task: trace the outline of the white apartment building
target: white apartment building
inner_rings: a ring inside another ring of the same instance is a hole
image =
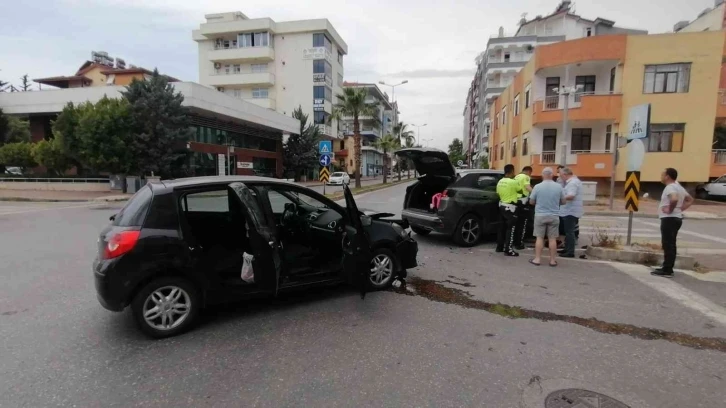
[[[520,20],[517,32],[507,35],[501,26],[497,35],[489,38],[485,51],[476,57],[477,73],[471,85],[478,87],[478,92],[470,92],[467,102],[470,111],[468,146],[469,156],[475,159],[488,150],[488,140],[491,130],[489,112],[492,101],[510,84],[515,76],[529,60],[537,46],[598,35],[619,34],[647,34],[647,31],[616,27],[613,21],[601,18],[590,20],[573,13],[571,0],[561,0],[553,13],[546,16],[537,16],[529,21],[524,17]]]
[[[705,9],[698,15],[696,19],[690,22],[686,20],[678,22],[674,27],[674,32],[691,32],[714,31],[722,30],[724,26],[725,15],[724,14],[726,6],[723,0],[714,0],[714,7]]]
[[[205,15],[206,21],[193,31],[193,38],[198,44],[199,66],[199,82],[232,96],[289,116],[299,106],[319,127],[327,138],[339,138],[337,121],[329,121],[336,95],[342,92],[344,71],[343,61],[348,52],[347,45],[327,19],[323,19],[277,22],[269,18],[250,19],[240,11]]]

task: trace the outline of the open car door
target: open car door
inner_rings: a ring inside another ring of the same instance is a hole
[[[228,185],[228,192],[230,196],[235,198],[240,208],[234,209],[243,212],[247,225],[250,245],[254,258],[253,263],[254,282],[261,289],[276,295],[279,288],[282,264],[281,259],[281,250],[278,238],[275,233],[274,220],[267,220],[266,216],[256,198],[255,194],[243,183],[235,182]]]
[[[343,266],[350,282],[357,286],[363,299],[371,287],[370,278],[370,265],[372,257],[372,252],[369,239],[365,231],[361,213],[358,209],[349,187],[345,184],[343,187],[349,222],[346,223],[343,241]],[[366,219],[371,220],[367,216]]]

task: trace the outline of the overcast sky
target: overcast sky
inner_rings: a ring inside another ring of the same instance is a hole
[[[25,72],[32,78],[72,74],[90,55],[91,50],[103,50],[130,63],[151,69],[157,66],[161,72],[186,81],[198,81],[197,47],[190,34],[204,19],[204,14],[229,11],[241,11],[251,18],[269,17],[277,21],[320,18],[328,18],[349,46],[349,54],[344,63],[346,80],[366,82],[410,80],[408,84],[397,88],[396,95],[402,114],[400,119],[407,123],[428,124],[420,133],[421,139],[433,139],[429,145],[445,149],[454,137],[461,138],[463,131],[463,109],[467,92],[475,69],[474,58],[485,48],[488,37],[504,26],[506,32],[513,32],[522,13],[528,13],[528,18],[553,12],[560,0],[460,0],[453,2],[422,0],[354,0],[350,1],[310,0],[305,1],[273,0],[250,2],[223,0],[49,0],[7,1],[0,18],[0,79],[16,84]],[[601,17],[615,21],[618,26],[645,29],[652,33],[670,32],[677,21],[694,19],[701,10],[713,6],[714,0],[582,0],[574,2],[577,14],[590,19]]]

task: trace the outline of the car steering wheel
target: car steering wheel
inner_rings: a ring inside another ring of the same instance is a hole
[[[281,222],[282,226],[288,227],[292,225],[297,216],[298,210],[297,204],[293,203],[285,203],[284,210],[281,218]]]

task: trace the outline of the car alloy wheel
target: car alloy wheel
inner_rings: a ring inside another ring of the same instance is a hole
[[[466,244],[471,245],[477,242],[479,238],[480,231],[480,227],[478,221],[473,218],[469,218],[463,222],[460,232],[463,240]]]
[[[376,288],[380,288],[386,286],[391,281],[393,274],[395,262],[389,254],[383,251],[380,251],[374,255],[371,261],[371,266],[369,278],[372,285]]]
[[[179,287],[170,285],[159,288],[149,294],[144,302],[143,309],[143,314],[146,324],[155,329],[160,331],[171,330],[182,324],[189,316],[191,309],[191,298],[185,290]]]

